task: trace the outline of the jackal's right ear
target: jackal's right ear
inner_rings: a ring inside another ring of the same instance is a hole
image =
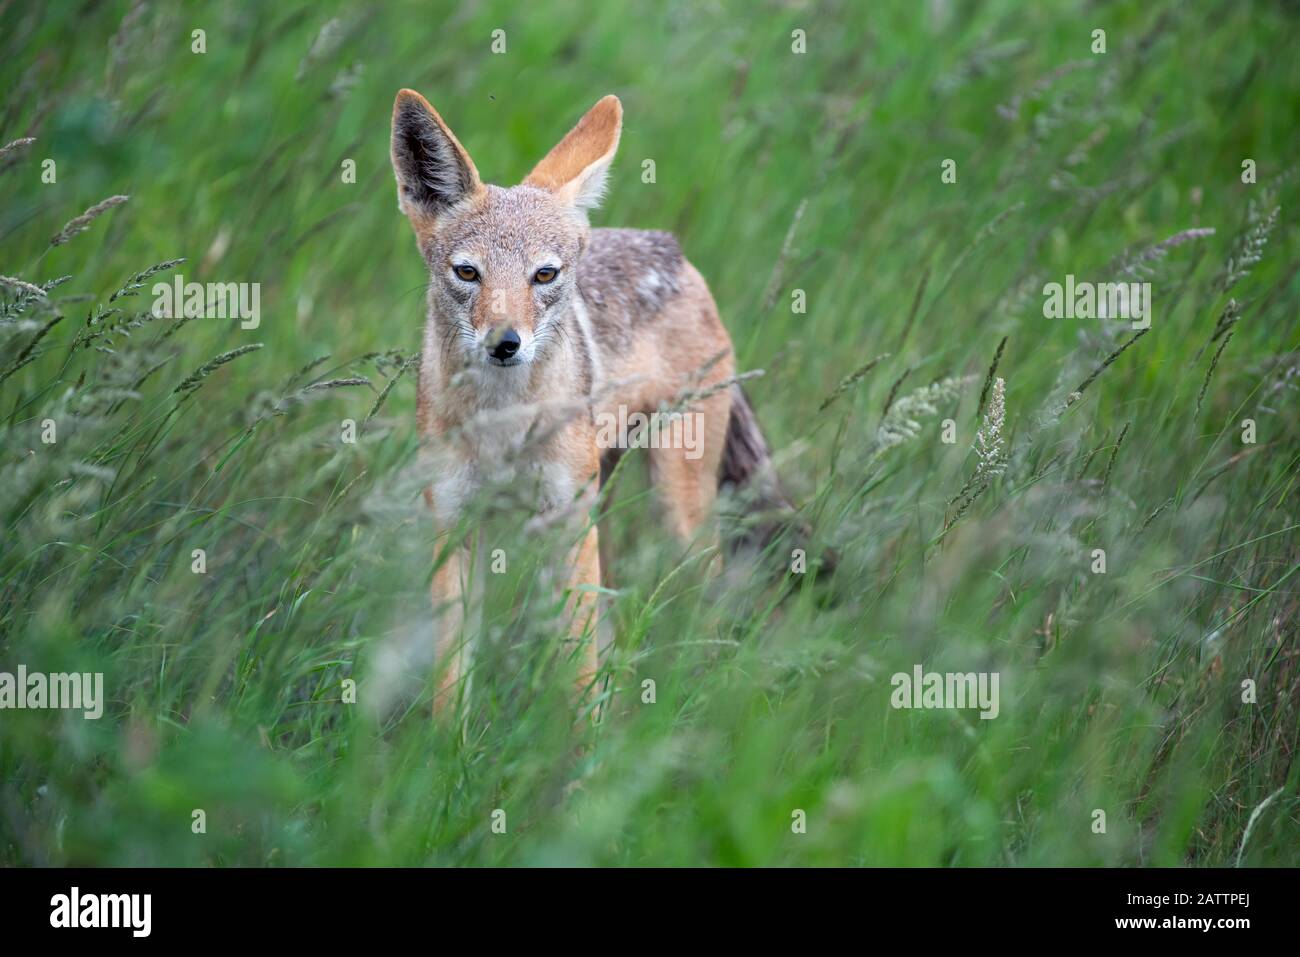
[[[399,207],[411,220],[433,218],[465,199],[473,197],[483,189],[478,173],[469,155],[431,105],[418,92],[404,88],[397,95],[393,111],[391,153],[398,186]]]

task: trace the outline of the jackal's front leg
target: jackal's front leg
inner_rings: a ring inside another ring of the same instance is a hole
[[[435,552],[435,562],[446,551],[445,560],[435,569],[431,584],[431,594],[434,616],[436,685],[433,702],[433,712],[436,717],[454,713],[458,687],[463,676],[466,652],[463,628],[465,621],[464,599],[470,562],[466,546],[453,542],[444,536],[439,539],[439,547]]]
[[[572,551],[569,562],[570,572],[566,605],[566,618],[570,621],[567,649],[577,653],[578,666],[575,689],[579,707],[585,709],[595,697],[595,685],[598,668],[597,622],[600,575],[598,531],[594,523]]]

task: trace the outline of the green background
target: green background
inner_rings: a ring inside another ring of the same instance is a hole
[[[1297,599],[1297,140],[1297,5],[1277,2],[988,3],[252,4],[8,3],[0,11],[0,142],[36,137],[0,158],[0,275],[49,286],[47,299],[0,289],[0,670],[103,671],[108,701],[100,721],[61,711],[0,711],[0,862],[7,864],[633,864],[1104,865],[1293,864],[1300,860]],[[614,505],[616,649],[607,661],[607,712],[599,727],[572,734],[552,609],[535,584],[543,548],[518,532],[521,515],[483,515],[485,543],[509,555],[508,571],[490,584],[475,691],[454,731],[428,721],[428,599],[433,530],[418,498],[411,357],[419,347],[425,273],[397,204],[387,150],[392,97],[403,86],[428,96],[493,183],[514,184],[600,95],[619,94],[626,120],[607,200],[594,224],[672,229],[712,287],[744,368],[767,371],[747,386],[792,494],[841,561],[834,576],[786,575],[790,542],[710,583],[661,536],[633,453]],[[1124,321],[1043,319],[1042,286],[1066,277],[1152,282],[1153,328],[1107,365],[1132,334]],[[189,281],[261,283],[261,326],[151,318],[149,285],[180,273]],[[925,669],[1000,673],[1001,715],[891,709],[890,675]],[[1002,340],[1007,468],[946,532],[954,498],[973,473],[981,391]],[[49,238],[90,205],[117,193],[131,198],[53,249]],[[132,275],[184,256],[126,296]],[[1233,299],[1231,336],[1211,338]],[[842,389],[839,383],[882,353],[888,357]],[[342,420],[359,423],[357,443],[340,442]],[[1191,227],[1215,234],[1158,247]]]

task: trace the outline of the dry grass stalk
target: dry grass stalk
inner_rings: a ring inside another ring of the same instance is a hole
[[[70,221],[57,233],[50,239],[50,246],[57,247],[67,242],[72,238],[87,229],[93,221],[106,212],[127,202],[130,197],[125,195],[116,195],[107,198],[88,208],[84,213]]]

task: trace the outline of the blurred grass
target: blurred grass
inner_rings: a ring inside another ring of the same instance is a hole
[[[1251,811],[1281,789],[1253,828],[1243,864],[1298,863],[1297,739],[1297,233],[1293,216],[1300,71],[1288,49],[1298,13],[1291,3],[969,4],[279,4],[269,7],[59,2],[0,6],[1,140],[37,139],[0,159],[0,274],[51,286],[48,302],[1,290],[0,669],[104,671],[109,704],[101,721],[53,711],[0,712],[0,862],[8,864],[1233,864]],[[493,182],[514,183],[599,95],[621,96],[627,123],[601,224],[672,229],[712,286],[745,367],[769,370],[750,390],[791,486],[843,560],[830,583],[795,580],[786,600],[743,567],[707,586],[679,559],[654,531],[634,468],[617,498],[618,587],[611,713],[575,759],[545,604],[532,590],[542,549],[486,515],[485,543],[508,551],[510,572],[492,583],[484,650],[462,741],[431,727],[419,668],[414,696],[380,665],[384,648],[426,645],[432,531],[415,495],[412,375],[402,375],[372,419],[364,421],[419,342],[424,274],[395,200],[387,154],[392,95],[406,85],[428,95]],[[1146,249],[1192,226],[1216,229],[1152,262],[1154,326],[1064,410],[1069,394],[1130,335],[1126,323],[1042,319],[1041,286],[1068,274],[1108,281]],[[178,256],[187,281],[261,282],[262,323],[149,320],[150,291],[108,302],[134,273]],[[952,498],[970,476],[979,387],[1003,337],[1010,467],[940,541]],[[1001,716],[891,710],[889,676],[919,663],[929,669],[1001,673]],[[950,375],[975,377],[895,448],[877,443],[885,404]],[[1275,205],[1282,209],[1257,265],[1228,292],[1220,280],[1238,241]],[[63,246],[46,248],[63,223],[114,193],[132,197]],[[1231,296],[1242,309],[1197,413],[1216,323]],[[175,386],[215,356],[257,343],[182,395]],[[881,352],[890,356],[819,414],[838,382]],[[388,697],[409,707],[375,721],[367,706]],[[363,424],[357,445],[338,439],[346,418]],[[1258,444],[1241,444],[1241,419],[1257,421]],[[368,378],[369,386],[309,388],[339,378]],[[358,680],[358,705],[340,702],[345,678]],[[938,441],[945,417],[959,426],[955,446]],[[45,418],[59,423],[55,446],[38,439]],[[207,550],[207,574],[191,573],[192,549]],[[1093,29],[1107,30],[1107,53],[1089,52]],[[808,53],[791,53],[791,30],[806,30]],[[1107,574],[1088,570],[1097,547],[1107,549]],[[940,182],[943,159],[957,160],[957,183]],[[1258,162],[1258,184],[1239,178],[1246,157]],[[507,834],[490,831],[492,810],[506,811]],[[791,833],[793,810],[807,812],[807,834]],[[192,810],[206,811],[207,833],[191,833]]]

